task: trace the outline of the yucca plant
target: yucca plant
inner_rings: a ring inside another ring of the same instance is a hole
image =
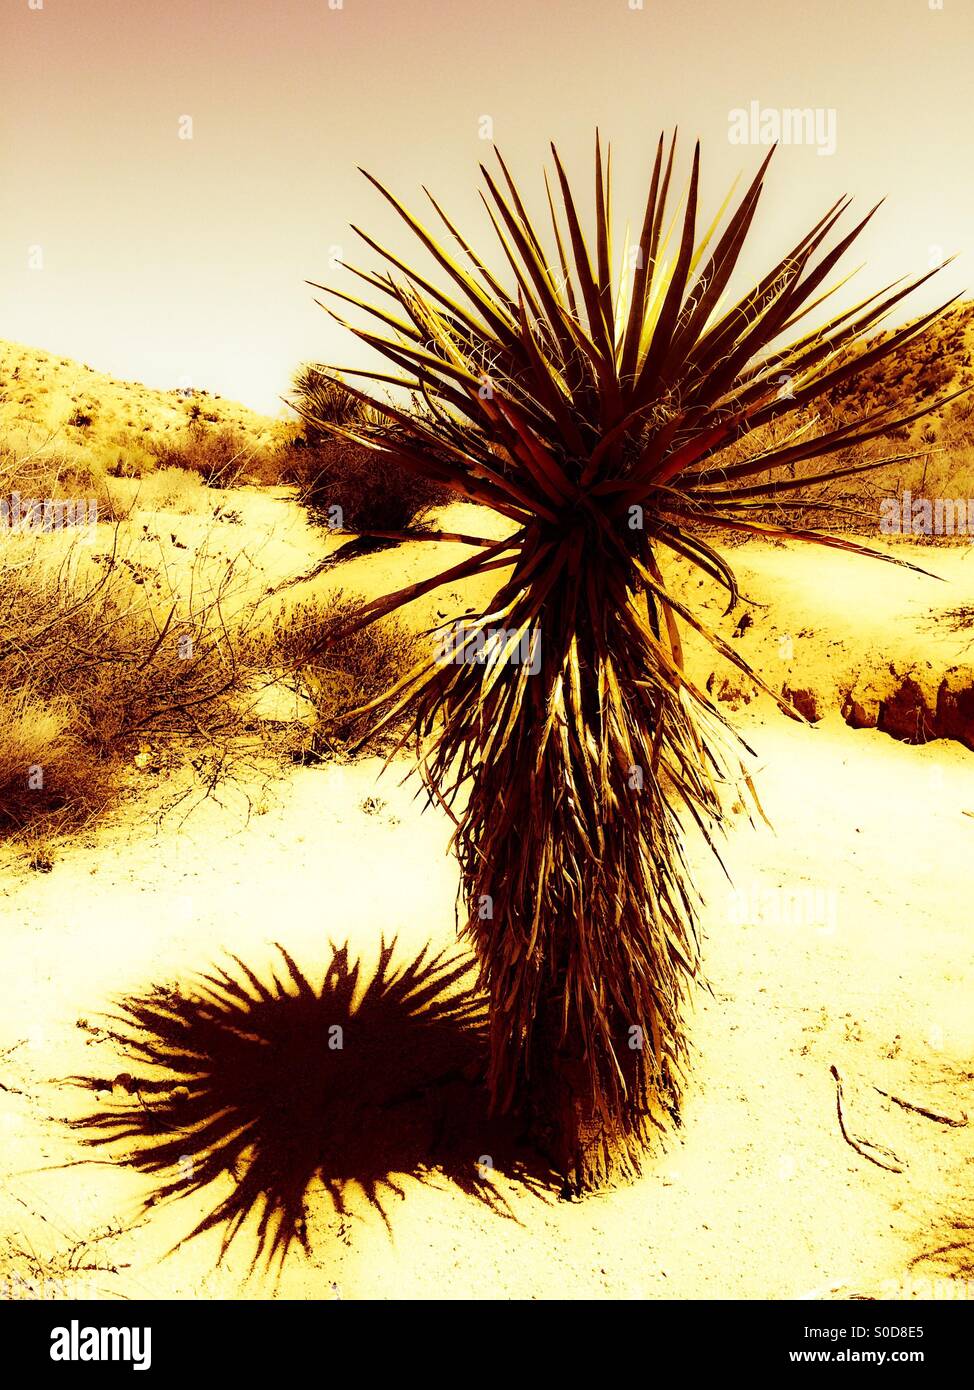
[[[309,363],[299,368],[294,377],[294,392],[292,403],[307,426],[307,432],[312,443],[326,435],[326,425],[337,424],[345,426],[368,422],[370,417],[368,408],[363,401],[315,364]]]
[[[687,1052],[680,1016],[688,981],[697,972],[696,899],[683,846],[684,828],[695,821],[712,844],[727,786],[750,785],[743,764],[729,764],[721,717],[684,671],[679,625],[687,623],[767,691],[767,684],[666,585],[663,556],[682,557],[738,600],[733,570],[713,545],[714,534],[785,536],[871,555],[851,540],[787,524],[798,490],[880,464],[874,462],[795,478],[793,466],[873,439],[943,402],[925,402],[900,421],[881,411],[840,427],[816,431],[812,403],[922,330],[941,309],[873,344],[863,336],[925,278],[896,284],[810,329],[803,323],[838,286],[825,281],[872,213],[826,248],[850,201],[843,198],[756,284],[731,297],[730,282],[757,209],[770,154],[733,208],[733,193],[698,240],[699,145],[684,192],[671,212],[675,141],[658,141],[642,223],[613,274],[609,168],[596,135],[593,251],[588,250],[576,196],[553,146],[557,201],[545,176],[551,224],[547,246],[500,154],[498,177],[483,168],[488,210],[507,269],[495,272],[427,193],[459,260],[369,174],[443,272],[431,278],[359,232],[392,269],[352,271],[381,298],[376,304],[330,289],[372,318],[352,331],[387,358],[390,371],[331,368],[337,379],[365,378],[366,389],[351,386],[390,428],[322,423],[507,519],[503,539],[423,531],[416,540],[453,539],[473,548],[470,559],[363,606],[354,624],[367,624],[444,584],[498,572],[494,599],[385,694],[383,721],[409,710],[429,793],[453,816],[466,905],[466,931],[477,953],[490,1010],[490,1084],[496,1105],[527,1104],[537,1133],[571,1188],[582,1189],[637,1168],[647,1137],[676,1111]],[[772,440],[732,464],[721,454],[775,421]],[[780,508],[781,525],[758,519],[769,498]]]

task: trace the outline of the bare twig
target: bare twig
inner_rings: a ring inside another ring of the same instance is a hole
[[[832,1064],[830,1071],[836,1083],[836,1103],[838,1120],[842,1135],[846,1142],[862,1156],[879,1167],[894,1172],[901,1173],[903,1169],[897,1156],[890,1150],[883,1146],[872,1144],[869,1140],[859,1139],[850,1134],[845,1121],[843,1105],[843,1091],[842,1080],[836,1067]],[[894,1160],[895,1163],[883,1161],[866,1150],[870,1148]]]
[[[890,1100],[905,1110],[921,1115],[935,1122],[954,1127],[962,1127],[967,1125],[968,1121],[967,1114],[961,1111],[961,1118],[950,1117],[907,1101],[878,1087],[873,1087],[877,1092]]]

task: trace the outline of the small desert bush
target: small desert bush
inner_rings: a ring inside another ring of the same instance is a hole
[[[101,462],[86,451],[67,445],[56,447],[48,440],[34,446],[24,443],[16,446],[8,439],[0,442],[0,497],[10,500],[16,492],[25,506],[28,501],[63,500],[83,501],[88,509],[93,502],[99,521],[116,521],[121,513],[116,511],[110,477]]]
[[[233,734],[242,725],[238,703],[247,675],[240,658],[252,616],[237,617],[232,630],[225,615],[230,580],[207,589],[202,581],[193,584],[194,600],[181,603],[158,572],[117,550],[92,554],[77,544],[58,565],[28,537],[8,538],[0,554],[0,830],[8,834],[48,827],[58,831],[81,824],[106,808],[118,790],[122,772],[146,739],[170,740],[185,736],[212,744]]]
[[[111,478],[138,479],[155,470],[157,464],[146,437],[129,432],[114,438],[97,439],[85,444],[85,455],[98,470]]]
[[[256,446],[240,432],[231,428],[211,429],[208,425],[197,420],[188,425],[182,433],[172,438],[162,437],[151,442],[150,448],[159,467],[169,469],[178,468],[198,475],[207,486],[229,487],[238,484],[247,473],[257,450]]]
[[[114,781],[109,763],[85,750],[77,735],[78,707],[68,698],[50,694],[46,697],[29,685],[19,687],[0,681],[0,828],[4,831],[60,828],[67,823],[82,823],[98,813],[110,800]]]
[[[399,531],[410,528],[430,511],[447,503],[455,496],[372,449],[341,439],[333,439],[319,443],[295,442],[282,472],[282,481],[294,484],[302,501],[316,520],[348,532]]]
[[[374,717],[369,713],[358,715],[353,711],[374,700],[403,677],[421,659],[424,641],[397,619],[386,619],[335,641],[363,600],[336,590],[319,603],[301,605],[278,614],[265,639],[264,662],[294,682],[294,688],[312,703],[317,719],[315,747],[367,743]]]
[[[329,594],[321,606],[306,605],[269,620],[262,600],[246,599],[232,575],[194,572],[185,602],[172,587],[165,570],[120,549],[118,527],[113,549],[100,551],[76,544],[57,561],[31,536],[7,537],[0,548],[0,836],[32,843],[86,824],[113,804],[143,757],[157,770],[189,762],[208,791],[242,763],[251,768],[311,749],[316,752],[367,741],[373,717],[351,713],[404,675],[419,659],[418,640],[394,618],[336,643],[331,640],[358,601]],[[262,690],[283,683],[307,699],[315,710],[315,729],[264,718],[258,713]]]
[[[281,480],[297,486],[299,497],[318,521],[352,532],[405,530],[430,511],[451,501],[456,496],[387,455],[329,432],[328,425],[351,429],[361,425],[375,426],[380,419],[373,410],[319,368],[309,364],[296,373],[293,403],[302,419],[302,431],[282,454]]]

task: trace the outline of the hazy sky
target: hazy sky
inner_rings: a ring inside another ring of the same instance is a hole
[[[541,164],[552,137],[588,191],[594,126],[612,140],[619,223],[638,216],[658,132],[679,124],[686,160],[701,137],[708,197],[717,202],[736,172],[755,168],[763,150],[731,142],[729,112],[742,108],[816,108],[822,122],[818,143],[784,146],[776,156],[755,230],[754,268],[785,248],[843,191],[855,193],[858,207],[890,195],[849,264],[866,259],[862,291],[924,267],[941,252],[965,252],[915,308],[974,284],[974,180],[971,60],[974,53],[974,2],[927,0],[811,0],[795,5],[740,0],[491,0],[344,0],[340,9],[323,0],[0,0],[0,336],[69,355],[121,377],[167,387],[190,383],[274,413],[300,360],[362,363],[355,343],[317,307],[304,279],[327,279],[331,248],[368,267],[377,260],[347,229],[351,220],[411,251],[411,236],[355,169],[364,164],[419,209],[425,182],[461,224],[482,228],[477,165],[491,153],[482,117],[537,208]]]

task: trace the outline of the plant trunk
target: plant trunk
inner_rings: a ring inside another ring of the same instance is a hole
[[[667,1087],[666,1095],[649,1095],[638,1053],[628,1048],[628,1028],[620,1028],[616,1049],[630,1101],[625,1114],[611,1114],[592,1093],[590,1069],[580,1048],[569,1038],[561,1039],[561,1001],[553,998],[536,1025],[531,1044],[531,1068],[526,1087],[532,1141],[562,1179],[564,1196],[575,1196],[626,1182],[639,1175],[652,1115],[675,1114],[675,1096]]]
[[[662,786],[660,762],[677,745],[683,797],[695,808],[709,805],[702,752],[679,692],[677,638],[668,630],[674,656],[643,626],[624,627],[619,599],[609,592],[592,604],[602,626],[580,628],[575,618],[583,579],[597,585],[597,575],[581,569],[582,537],[564,585],[550,596],[539,625],[544,629],[541,669],[523,683],[523,699],[501,705],[510,732],[501,752],[480,763],[458,842],[468,914],[467,930],[481,964],[481,982],[488,990],[491,1025],[489,1083],[494,1103],[501,1111],[513,1104],[526,1108],[533,1140],[574,1194],[636,1176],[649,1139],[676,1117],[677,1077],[685,1049],[681,1007],[697,962],[692,903],[684,882],[681,823]],[[665,659],[671,669],[669,695],[659,665]]]

